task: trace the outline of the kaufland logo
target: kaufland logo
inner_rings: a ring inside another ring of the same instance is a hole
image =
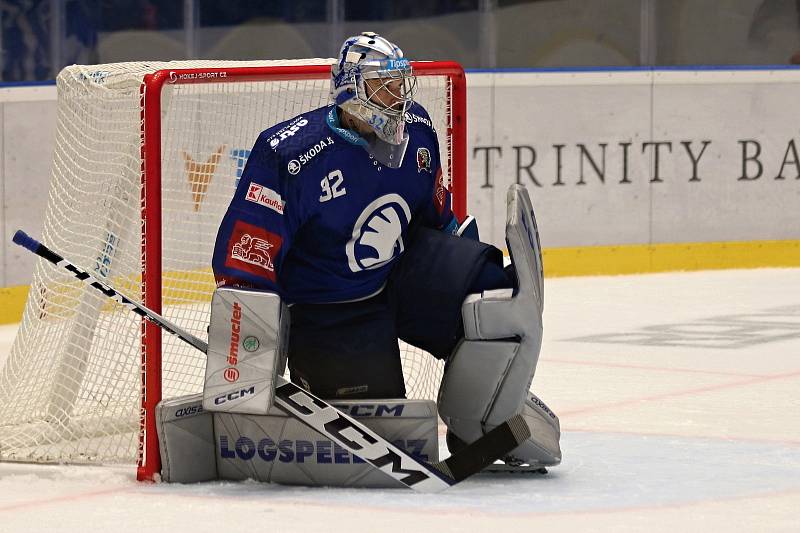
[[[285,203],[279,193],[267,187],[265,187],[256,183],[251,183],[246,196],[246,200],[266,207],[275,211],[280,214],[283,214]]]

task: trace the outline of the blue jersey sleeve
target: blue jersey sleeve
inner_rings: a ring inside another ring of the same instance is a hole
[[[452,201],[451,194],[445,183],[441,165],[438,138],[436,132],[432,127],[430,119],[426,111],[416,103],[412,109],[412,115],[424,119],[413,123],[418,127],[418,131],[426,137],[426,148],[418,149],[416,155],[418,168],[429,166],[433,181],[431,190],[430,201],[423,214],[425,225],[432,228],[448,231],[458,227],[458,222],[452,211]]]
[[[282,265],[301,222],[302,216],[297,198],[297,183],[282,170],[279,154],[269,146],[269,134],[272,130],[266,130],[257,140],[248,159],[239,184],[218,231],[212,263],[217,285],[236,285],[271,290],[281,294],[278,282]]]
[[[444,181],[444,177],[440,163],[437,143],[435,162],[436,160],[436,167],[432,195],[432,209],[430,217],[433,222],[432,226],[437,229],[441,229],[452,233],[458,226],[458,221],[452,210],[452,196]]]

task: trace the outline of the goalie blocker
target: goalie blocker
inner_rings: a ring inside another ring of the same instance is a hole
[[[253,289],[241,289],[233,287],[221,287],[216,289],[212,297],[208,347],[203,398],[203,408],[210,411],[233,412],[249,414],[267,414],[272,404],[277,376],[282,375],[286,364],[289,315],[287,308],[278,295],[272,292]]]

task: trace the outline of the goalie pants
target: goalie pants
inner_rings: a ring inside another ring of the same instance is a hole
[[[463,336],[461,306],[467,294],[484,290],[512,287],[510,279],[502,269],[502,252],[490,245],[425,228],[417,228],[412,235],[409,245],[391,272],[385,288],[377,295],[361,301],[327,304],[295,304],[290,307],[289,366],[292,381],[323,398],[405,398],[405,389],[397,338],[428,352],[440,359],[446,359]]]

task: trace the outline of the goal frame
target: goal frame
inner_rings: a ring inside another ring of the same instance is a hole
[[[141,245],[142,293],[145,306],[157,313],[162,314],[162,281],[161,142],[161,98],[164,85],[256,81],[318,80],[330,77],[330,64],[314,65],[218,68],[164,69],[145,75],[140,87],[141,121],[141,205],[142,239]],[[137,479],[141,481],[154,481],[160,473],[161,465],[155,418],[156,406],[162,399],[162,333],[158,326],[143,319],[141,327],[141,397],[139,443],[137,463]],[[411,62],[415,76],[446,76],[448,80],[447,131],[439,134],[446,134],[450,140],[448,153],[453,211],[461,219],[466,215],[466,78],[463,68],[456,62],[446,61]]]

